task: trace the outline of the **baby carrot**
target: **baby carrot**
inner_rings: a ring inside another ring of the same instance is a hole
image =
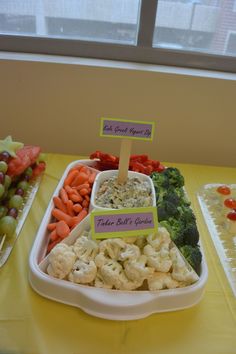
[[[83,165],[80,170],[80,172],[85,172],[86,174],[90,174],[90,170],[87,166]]]
[[[77,199],[81,198],[81,202],[82,200],[82,198],[79,193],[75,187],[65,186],[65,189],[68,194],[69,199],[71,199],[71,195],[75,194],[76,195],[80,197],[78,198]]]
[[[50,231],[53,231],[56,227],[56,222],[54,223],[50,223],[47,225],[47,229]]]
[[[84,188],[80,190],[80,195],[83,196],[87,195],[89,192],[87,188]]]
[[[84,198],[86,201],[90,202],[90,196],[89,195],[85,195]]]
[[[88,174],[84,172],[80,172],[82,171],[78,172],[77,176],[74,178],[71,184],[71,186],[75,186],[83,184],[84,182],[88,180]]]
[[[69,195],[69,196],[72,201],[76,203],[78,203],[82,202],[83,199],[81,195],[78,195],[74,193],[72,194]]]
[[[69,227],[65,222],[66,221],[62,220],[58,222],[56,228],[56,232],[59,237],[63,239],[64,238],[68,236],[70,232],[70,228]]]
[[[67,211],[66,209],[67,214],[71,216],[75,216],[73,208],[73,202],[72,200],[68,200],[67,205],[66,203]]]
[[[56,240],[49,243],[47,249],[47,254],[53,249],[55,245],[61,241],[61,240],[58,236],[58,240],[57,238]]]
[[[78,185],[76,188],[77,191],[79,191],[84,188],[89,189],[90,187],[91,186],[87,183],[83,183],[85,184]]]
[[[78,166],[74,166],[74,167],[70,169],[69,173],[73,171],[78,171]]]
[[[82,209],[80,213],[76,216],[72,218],[72,228],[74,227],[85,218],[88,213],[86,209]]]
[[[59,194],[64,204],[66,204],[66,203],[68,200],[68,196],[66,190],[63,188],[61,188]]]
[[[79,164],[73,167],[79,171],[81,170],[79,169],[81,169],[83,165]]]
[[[50,233],[49,237],[51,241],[55,241],[58,237],[57,230],[55,229]]]
[[[70,194],[73,194],[80,195],[77,189],[75,188],[77,187],[72,187],[72,193]]]
[[[73,210],[77,213],[79,213],[82,209],[82,208],[81,204],[77,203],[73,205]]]
[[[55,207],[56,207],[66,213],[67,211],[67,209],[65,205],[60,197],[55,196],[54,198],[53,196],[53,200]]]
[[[56,208],[55,207],[52,211],[52,214],[57,220],[61,221],[59,220],[64,220],[68,226],[71,226],[73,222],[72,221],[72,217],[60,210]]]
[[[88,182],[91,184],[93,184],[96,176],[96,173],[94,172],[92,172],[89,177]]]
[[[82,205],[84,208],[88,208],[89,204],[89,203],[85,198],[82,203]]]
[[[74,189],[73,191],[73,188],[68,185],[64,186],[65,191],[69,194],[69,193],[73,193]]]
[[[71,185],[73,181],[77,176],[80,173],[76,170],[72,170],[74,171],[70,171],[67,176],[64,182],[64,186],[69,185]]]

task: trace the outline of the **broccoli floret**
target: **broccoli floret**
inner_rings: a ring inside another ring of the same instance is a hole
[[[164,175],[163,172],[153,172],[150,177],[152,178],[153,183],[155,187],[164,188],[162,189],[167,189],[169,186],[169,180],[168,176]]]
[[[197,221],[196,220],[195,216],[191,208],[188,204],[186,204],[184,203],[177,207],[179,213],[179,217],[182,222],[187,226],[189,224],[193,224]]]
[[[189,245],[196,246],[198,244],[199,240],[199,231],[198,231],[196,223],[195,222],[190,224],[189,224],[185,227],[183,235],[184,239],[184,244]]]
[[[186,246],[180,247],[180,250],[183,255],[188,262],[197,273],[199,273],[199,269],[202,259],[202,255],[200,250],[198,246],[184,245]]]
[[[158,186],[154,185],[155,192],[156,196],[156,202],[157,204],[161,204],[166,193],[166,190]]]
[[[177,215],[178,211],[178,210],[175,205],[170,202],[163,200],[162,203],[157,205],[158,219],[160,221],[166,220],[170,218],[170,217],[174,217]]]
[[[187,206],[190,205],[190,202],[186,195],[186,192],[185,194],[184,188],[180,187],[182,188],[175,188],[175,192],[180,199],[182,205],[183,204]]]
[[[182,222],[174,218],[170,218],[167,220],[161,221],[160,224],[161,226],[165,227],[168,231],[170,235],[172,241],[179,247],[184,245],[184,238],[183,236],[184,226]]]
[[[179,188],[184,186],[184,177],[183,177],[178,169],[173,167],[167,167],[161,174],[166,177],[167,177],[168,180],[170,185],[175,187]]]
[[[173,188],[169,188],[166,192],[163,197],[164,201],[166,201],[171,203],[177,207],[180,203],[181,202],[181,198],[176,191],[177,190]]]

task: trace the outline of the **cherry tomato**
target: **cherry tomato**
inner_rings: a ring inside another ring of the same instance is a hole
[[[236,210],[234,210],[230,211],[227,215],[227,217],[229,220],[236,221]]]
[[[225,200],[224,203],[225,206],[232,209],[236,209],[236,199],[230,198],[229,198]]]
[[[229,195],[231,192],[230,188],[228,186],[224,185],[221,185],[223,186],[219,186],[217,189],[217,193],[218,192],[223,195]]]
[[[162,164],[158,164],[160,165],[154,170],[160,172],[161,172],[165,170],[165,166],[162,165]]]

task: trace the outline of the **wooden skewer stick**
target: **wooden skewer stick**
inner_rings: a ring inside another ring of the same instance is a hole
[[[4,244],[6,238],[6,234],[5,233],[2,237],[2,239],[0,245],[0,251],[1,251]]]
[[[122,184],[126,183],[128,174],[129,164],[131,149],[132,144],[132,140],[130,139],[122,139],[121,142],[120,154],[119,159],[119,164],[118,179],[118,183]]]

